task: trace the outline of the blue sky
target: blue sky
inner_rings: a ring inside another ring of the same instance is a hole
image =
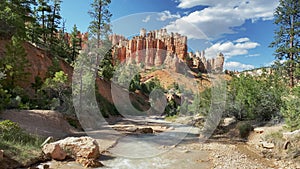
[[[274,49],[268,47],[273,40],[274,32],[276,27],[273,23],[273,13],[278,4],[278,0],[113,0],[109,9],[113,15],[112,20],[112,28],[114,33],[121,34],[127,37],[139,33],[140,28],[145,28],[151,30],[165,28],[170,32],[177,32],[188,37],[188,44],[191,49],[195,51],[200,50],[205,50],[208,58],[216,56],[216,53],[221,52],[225,54],[225,69],[236,70],[242,70],[269,65],[274,59],[273,53]],[[90,9],[90,3],[93,0],[63,0],[61,15],[66,19],[67,29],[69,32],[75,23],[82,32],[86,31],[91,19],[87,13]]]

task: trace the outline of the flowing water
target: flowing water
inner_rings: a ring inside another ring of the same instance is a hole
[[[117,145],[107,150],[110,152],[103,155],[99,159],[105,166],[100,169],[146,169],[150,168],[157,169],[163,168],[164,169],[184,168],[195,169],[210,168],[210,165],[208,153],[191,146],[192,145],[202,144],[198,141],[199,129],[194,127],[176,124],[172,124],[172,130],[154,135],[148,134],[125,136],[119,139]],[[48,164],[50,168],[61,169],[83,169],[85,168],[75,162],[61,162],[51,161],[40,165],[37,167],[42,169],[44,164]]]

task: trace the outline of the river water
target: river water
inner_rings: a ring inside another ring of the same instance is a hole
[[[101,169],[177,169],[177,168],[184,169],[186,168],[191,169],[195,169],[210,168],[209,156],[207,152],[200,150],[199,146],[201,143],[198,139],[200,129],[194,127],[176,124],[172,125],[173,130],[167,132],[163,132],[155,135],[150,135],[146,134],[142,135],[127,136],[120,138],[115,146],[109,149],[107,154],[102,155],[99,160],[105,165]],[[83,169],[85,168],[75,162],[62,162],[53,161],[44,163],[38,166],[38,168],[42,169],[44,164],[48,164],[52,169]]]

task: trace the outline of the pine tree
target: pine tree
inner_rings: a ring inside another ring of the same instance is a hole
[[[111,0],[94,0],[92,4],[91,3],[92,10],[88,12],[93,20],[93,21],[90,22],[89,30],[91,38],[96,40],[96,46],[99,50],[97,51],[96,58],[96,63],[99,64],[100,62],[100,75],[103,75],[104,78],[108,80],[112,77],[114,66],[112,62],[112,55],[107,53],[110,52],[111,44],[108,39],[108,36],[111,31],[110,26],[110,19],[112,15],[108,9],[109,5],[111,2]],[[98,68],[95,70],[95,74],[97,77],[99,69]],[[101,63],[100,60],[101,56],[102,58]],[[112,72],[107,72],[110,71]]]
[[[47,20],[48,22],[47,17],[48,13],[52,12],[51,11],[51,8],[49,4],[49,0],[38,0],[38,6],[37,10],[40,14],[40,17],[39,18],[41,23],[40,23],[42,27],[41,29],[43,42],[46,43],[47,39],[47,35],[49,31],[48,30],[46,26]]]
[[[58,31],[60,23],[60,21],[62,18],[60,15],[60,8],[61,0],[53,0],[53,5],[51,7],[51,12],[48,16],[48,28],[50,32],[50,46],[54,44],[57,37],[55,37]]]
[[[13,1],[5,0],[0,2],[0,37],[4,39],[9,39],[14,35],[18,36],[20,38],[25,39],[27,30],[26,25],[32,22],[34,22],[34,19],[32,15],[33,11],[31,10],[31,6],[33,6],[36,4],[34,0],[15,0]]]
[[[92,10],[88,12],[93,20],[90,23],[89,29],[91,37],[92,36],[96,36],[95,37],[97,40],[97,46],[99,49],[101,42],[101,40],[107,38],[108,33],[111,31],[110,26],[110,19],[112,15],[108,9],[109,5],[111,2],[111,0],[94,0],[92,4],[91,3]]]
[[[71,60],[74,61],[79,53],[79,51],[81,48],[81,38],[79,37],[78,36],[79,31],[78,30],[76,24],[73,27],[73,29],[71,33],[71,44],[72,52],[72,56]]]
[[[286,59],[285,63],[285,67],[288,73],[289,81],[289,87],[293,87],[295,82],[294,77],[295,70],[299,63],[300,41],[300,1],[288,0],[280,0],[280,3],[276,10],[274,14],[275,20],[275,24],[280,27],[275,32],[274,42],[271,43],[270,47],[276,47],[275,55],[277,59],[282,60]]]
[[[6,45],[5,57],[0,60],[0,67],[4,68],[5,69],[6,77],[5,85],[10,88],[14,87],[20,82],[24,80],[26,80],[26,78],[28,74],[25,70],[25,68],[29,66],[28,59],[27,61],[26,55],[27,55],[25,50],[23,46],[22,45],[22,41],[18,38],[14,36],[13,36],[11,41]]]

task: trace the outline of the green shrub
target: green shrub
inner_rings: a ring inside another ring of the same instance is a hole
[[[241,77],[234,77],[229,83],[227,97],[226,115],[230,116],[234,115],[236,117],[241,120],[250,120],[255,119],[261,121],[266,121],[271,119],[276,116],[279,116],[280,109],[282,105],[281,96],[285,91],[285,87],[283,83],[277,77],[272,75],[259,77],[245,76],[241,75]]]
[[[295,87],[289,94],[281,98],[284,104],[281,109],[281,112],[285,120],[286,125],[289,130],[293,131],[299,129],[300,129],[300,109],[299,104],[300,106],[300,87]]]
[[[42,142],[42,139],[36,136],[32,135],[29,134],[22,130],[18,124],[9,120],[5,120],[0,122],[0,140],[8,142],[11,142],[20,144],[25,145],[27,144],[39,146]]]
[[[154,90],[157,89],[165,90],[164,89],[160,83],[159,79],[155,78],[154,78],[149,81],[145,83],[141,84],[141,89],[144,93],[149,94]]]
[[[237,128],[239,131],[240,137],[246,139],[249,135],[250,133],[253,129],[252,125],[248,122],[241,122],[237,124]]]

